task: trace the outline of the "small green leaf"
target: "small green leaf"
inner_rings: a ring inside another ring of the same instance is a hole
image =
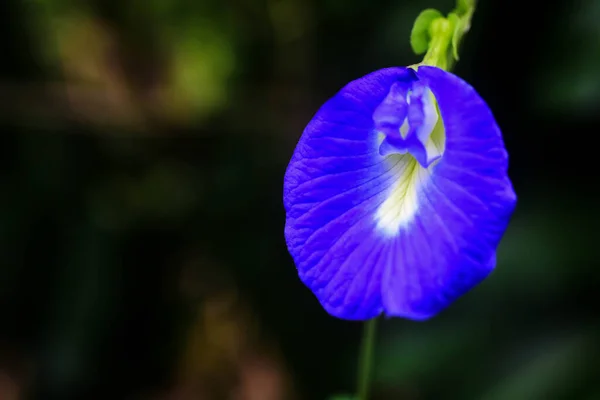
[[[476,4],[476,0],[457,0],[457,10],[462,14],[472,12],[475,8]]]
[[[455,60],[459,60],[458,52],[458,48],[461,37],[462,39],[462,34],[459,32],[461,28],[461,20],[459,16],[455,13],[451,13],[448,15],[448,19],[453,27],[453,32],[452,43],[451,41],[453,55]]]
[[[459,60],[458,54],[458,50],[461,41],[465,34],[469,31],[473,12],[472,8],[468,13],[461,16],[453,12],[448,15],[449,20],[453,26],[452,47],[453,54],[456,60]]]
[[[433,20],[442,17],[442,14],[438,11],[434,9],[426,9],[421,12],[415,21],[411,32],[410,41],[413,51],[418,55],[425,53],[428,49],[430,39],[429,28]]]

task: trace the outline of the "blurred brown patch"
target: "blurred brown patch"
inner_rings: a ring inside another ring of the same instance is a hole
[[[14,380],[8,375],[0,371],[0,399],[5,400],[17,400],[21,398],[20,393],[20,388]]]
[[[239,381],[239,385],[233,393],[232,399],[237,400],[280,400],[292,398],[289,379],[283,368],[282,363],[275,357],[268,354],[258,354],[251,356],[244,360],[240,366]]]
[[[95,123],[125,125],[131,127],[139,127],[144,121],[142,113],[136,101],[135,94],[131,89],[118,56],[118,38],[113,31],[99,20],[83,14],[77,14],[55,21],[59,60],[67,82],[64,88],[70,109],[74,117]]]
[[[23,394],[30,379],[31,369],[26,359],[10,344],[0,344],[0,400],[18,400],[23,398]]]
[[[183,347],[176,382],[172,389],[159,398],[167,400],[228,399],[235,400],[292,400],[291,379],[273,343],[265,337],[248,303],[240,295],[227,275],[219,272],[225,270],[216,263],[197,255],[187,261],[182,271],[181,289],[184,295],[191,303],[195,311],[193,322],[190,327]]]

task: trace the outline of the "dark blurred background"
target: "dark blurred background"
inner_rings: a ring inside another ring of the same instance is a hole
[[[389,0],[1,0],[0,5],[0,399],[279,400],[318,400],[353,391],[361,324],[337,320],[327,315],[299,280],[283,239],[282,176],[299,135],[317,108],[347,82],[382,67],[412,64],[421,60],[411,53],[408,39],[413,21],[423,8],[436,7],[446,14],[455,6],[451,0]],[[551,0],[536,8],[524,1],[481,0],[454,71],[472,84],[489,103],[502,129],[511,158],[511,173],[520,203],[499,251],[497,272],[433,320],[420,323],[397,319],[380,321],[372,400],[477,399],[491,400],[550,399],[600,399],[600,315],[598,304],[600,269],[596,262],[598,231],[598,151],[600,88],[600,0]]]

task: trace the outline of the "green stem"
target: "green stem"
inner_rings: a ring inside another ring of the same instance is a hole
[[[449,21],[445,18],[439,18],[432,22],[430,29],[431,40],[429,44],[429,48],[423,60],[422,64],[425,65],[435,66],[448,71],[451,66],[451,60],[449,49],[452,39],[452,27]]]
[[[368,400],[369,387],[371,378],[374,347],[375,347],[376,331],[377,318],[374,318],[364,323],[363,333],[359,357],[358,382],[358,386],[357,390],[358,396],[358,400]]]

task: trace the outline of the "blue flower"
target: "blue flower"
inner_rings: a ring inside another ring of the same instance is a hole
[[[374,72],[350,83],[321,107],[306,128],[295,150],[284,178],[285,234],[288,248],[296,264],[300,278],[314,293],[327,312],[342,319],[363,320],[382,314],[419,320],[432,317],[485,278],[495,268],[497,247],[506,229],[516,202],[516,197],[507,174],[508,158],[499,129],[489,108],[471,86],[456,76],[439,68],[420,65],[417,70],[409,68],[389,68]]]

